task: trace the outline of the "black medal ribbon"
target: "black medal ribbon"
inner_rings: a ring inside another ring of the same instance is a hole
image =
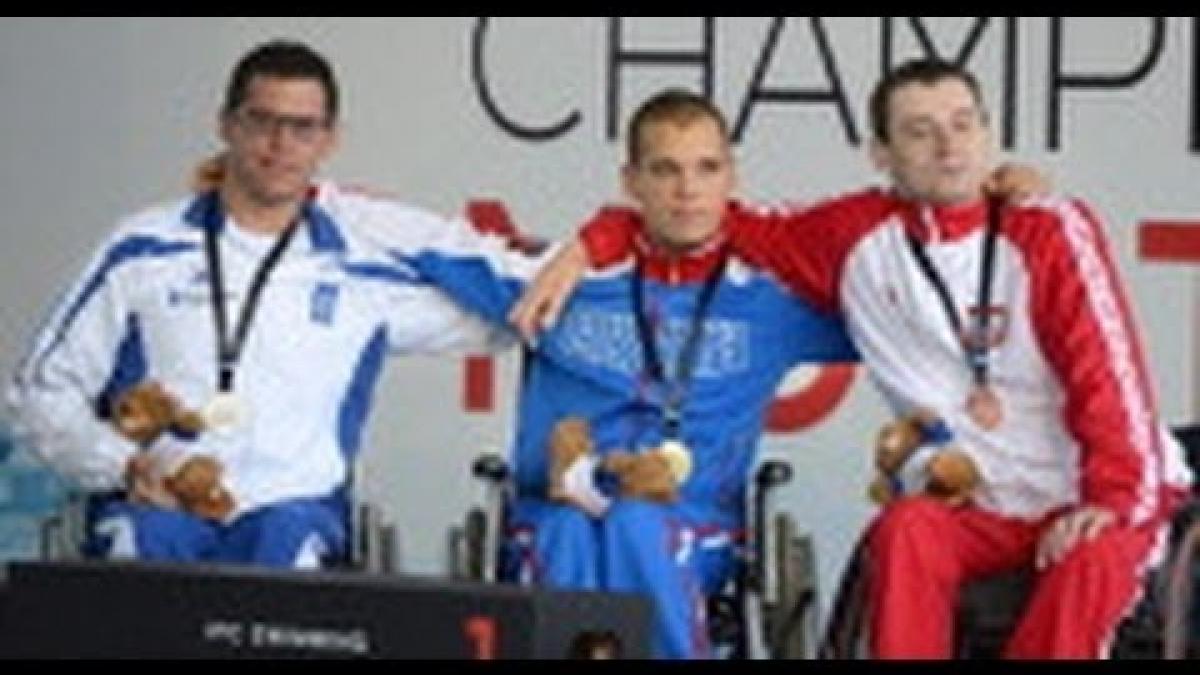
[[[989,347],[988,332],[990,325],[992,291],[995,273],[995,250],[1003,213],[1003,204],[996,198],[988,200],[987,228],[983,244],[978,301],[978,314],[975,327],[977,332],[973,337],[964,333],[964,322],[957,309],[946,282],[937,270],[921,241],[910,233],[906,234],[910,249],[922,272],[936,292],[954,331],[964,349],[967,364],[971,371],[976,387],[987,388],[989,381]]]
[[[223,274],[218,243],[218,230],[222,223],[214,221],[220,217],[220,208],[215,204],[211,213],[214,217],[205,226],[205,247],[212,300],[212,307],[217,340],[218,392],[231,393],[234,389],[234,382],[237,365],[240,357],[263,291],[298,228],[300,216],[291,222],[272,247],[257,268],[243,304],[233,337],[228,335],[228,321]],[[214,201],[219,199],[213,194]]]
[[[663,385],[665,391],[664,404],[664,440],[681,440],[680,435],[683,403],[698,359],[700,343],[704,332],[704,322],[728,264],[728,252],[722,249],[720,261],[710,273],[698,295],[689,331],[679,353],[673,384],[668,381],[649,316],[646,312],[644,295],[645,277],[644,262],[639,258],[633,279],[633,305],[646,371],[653,380]]]

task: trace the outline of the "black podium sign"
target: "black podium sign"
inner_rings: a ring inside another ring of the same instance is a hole
[[[277,572],[235,568],[148,565],[128,563],[77,562],[73,563],[14,563],[10,568],[7,588],[0,604],[0,650],[8,656],[67,658],[398,658],[449,659],[568,658],[595,649],[627,658],[647,657],[651,608],[643,598],[625,595],[571,592],[346,573]]]

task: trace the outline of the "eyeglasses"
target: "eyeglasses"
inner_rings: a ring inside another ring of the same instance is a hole
[[[234,115],[235,120],[250,135],[261,137],[274,136],[282,130],[287,130],[293,139],[303,143],[313,143],[330,125],[325,117],[281,115],[257,108],[243,108]]]

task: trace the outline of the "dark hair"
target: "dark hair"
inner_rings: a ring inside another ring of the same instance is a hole
[[[226,93],[223,112],[229,114],[235,112],[246,99],[251,81],[256,75],[287,79],[309,79],[318,81],[325,91],[325,110],[328,124],[334,123],[337,118],[339,101],[337,84],[332,68],[324,57],[303,43],[284,40],[275,40],[259,45],[242,57],[232,72]]]
[[[869,111],[873,134],[878,141],[885,143],[890,142],[888,126],[891,98],[897,90],[914,83],[934,85],[946,79],[959,80],[969,89],[986,120],[986,111],[981,90],[978,81],[973,74],[961,66],[944,60],[928,58],[908,61],[891,70],[876,86],[870,98]]]
[[[668,120],[681,124],[687,124],[699,118],[709,118],[717,124],[722,137],[728,138],[728,125],[724,116],[718,108],[705,97],[686,90],[676,89],[668,89],[652,97],[643,103],[634,114],[628,126],[627,139],[627,157],[630,164],[636,165],[641,157],[642,132],[652,124]]]

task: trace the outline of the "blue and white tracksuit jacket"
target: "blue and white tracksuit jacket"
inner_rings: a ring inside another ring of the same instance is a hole
[[[502,249],[504,243],[479,236],[464,223],[448,221],[399,204],[344,192],[330,184],[320,184],[304,207],[302,224],[265,287],[237,369],[235,388],[251,409],[249,422],[231,433],[204,433],[193,439],[166,436],[158,442],[218,457],[226,468],[226,480],[239,508],[230,524],[201,523],[190,518],[124,507],[123,518],[142,527],[109,525],[114,554],[307,566],[313,555],[333,553],[344,546],[346,520],[338,513],[311,506],[340,492],[357,453],[375,385],[388,354],[489,348],[504,337],[421,284],[399,258],[435,246],[449,250]],[[254,272],[274,241],[248,234],[226,218],[215,195],[207,195],[137,214],[120,224],[43,327],[7,394],[20,433],[47,462],[91,492],[122,488],[125,465],[138,448],[115,433],[108,420],[111,397],[144,380],[158,380],[188,407],[199,410],[215,394],[217,366],[216,339],[203,235],[206,228],[218,229],[230,328],[235,324]],[[275,511],[311,521],[308,527],[275,523]],[[223,538],[239,552],[214,552]]]
[[[598,452],[651,450],[663,442],[663,391],[644,376],[643,355],[632,307],[632,266],[588,278],[579,286],[557,325],[540,338],[535,350],[527,355],[521,393],[515,455],[518,498],[511,525],[526,575],[553,586],[642,593],[651,598],[656,608],[655,653],[672,659],[709,656],[703,597],[720,589],[732,569],[731,547],[743,527],[744,492],[755,458],[766,410],[784,374],[797,363],[856,360],[857,356],[839,320],[818,314],[770,278],[734,258],[728,265],[706,318],[690,392],[683,409],[682,436],[694,455],[694,471],[683,487],[679,503],[669,506],[619,499],[598,522],[577,509],[547,502],[548,438],[557,421],[572,416],[589,420]],[[668,260],[643,252],[646,263],[645,304],[667,373],[675,371],[678,353],[692,325],[697,296],[720,254],[709,249],[687,259]],[[523,282],[479,257],[442,255],[433,251],[410,261],[424,278],[446,290],[454,299],[500,325],[522,290]]]

